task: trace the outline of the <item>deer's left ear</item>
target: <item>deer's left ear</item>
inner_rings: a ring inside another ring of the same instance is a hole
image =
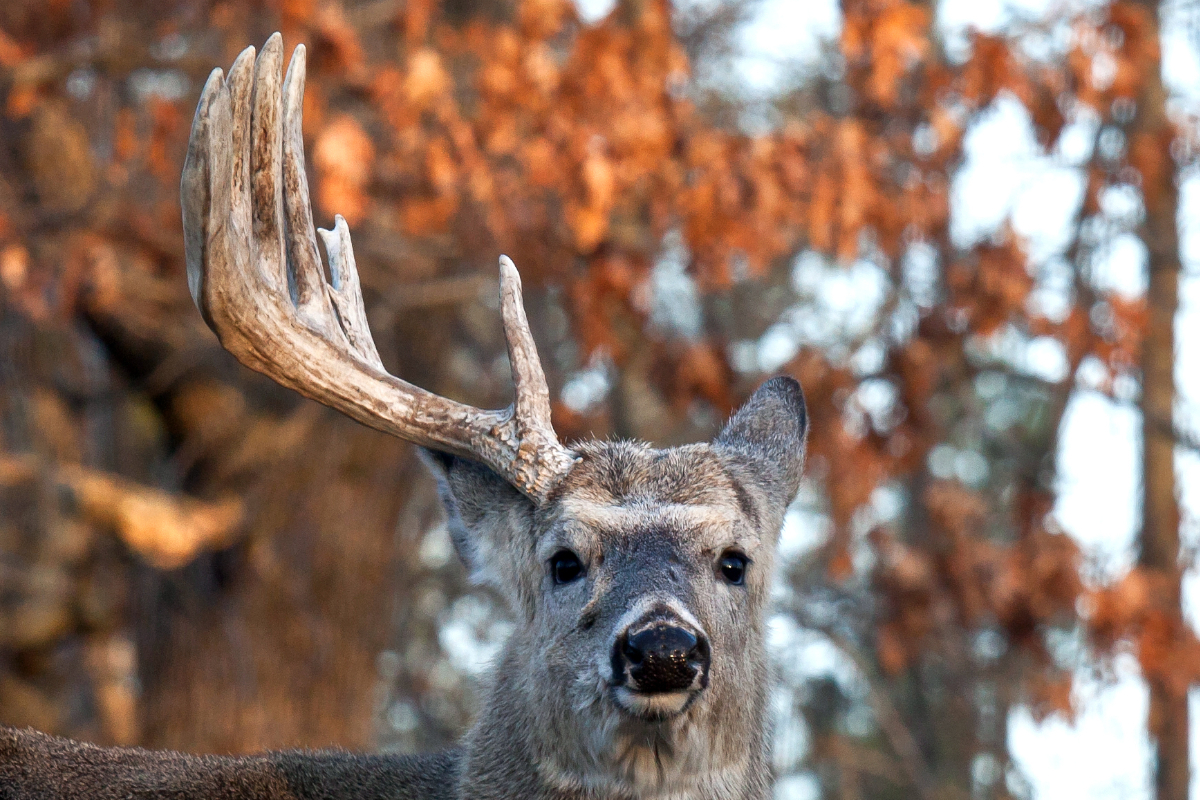
[[[792,377],[780,376],[765,382],[734,415],[713,443],[713,447],[724,456],[742,473],[741,478],[750,482],[781,512],[794,498],[798,490],[804,463],[808,421],[805,400],[800,384]]]

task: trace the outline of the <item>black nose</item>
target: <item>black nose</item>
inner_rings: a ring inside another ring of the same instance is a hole
[[[612,661],[617,684],[627,682],[632,689],[647,694],[673,692],[706,686],[710,655],[710,650],[706,637],[687,628],[664,620],[658,620],[642,626],[634,626],[616,641]]]

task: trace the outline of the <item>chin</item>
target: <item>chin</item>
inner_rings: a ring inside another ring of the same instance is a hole
[[[740,749],[734,764],[715,754],[712,730],[694,718],[702,709],[704,689],[687,689],[676,692],[642,693],[626,685],[615,686],[604,676],[593,675],[576,683],[581,692],[574,706],[575,718],[588,718],[581,725],[587,736],[576,741],[559,738],[544,745],[554,751],[553,768],[545,773],[552,785],[564,792],[595,796],[634,796],[652,800],[678,800],[687,796],[738,797],[743,779]]]
[[[647,694],[636,691],[624,686],[617,686],[612,691],[612,696],[617,707],[626,715],[647,722],[665,722],[681,715],[690,707],[698,696],[697,692],[685,690],[674,692]]]

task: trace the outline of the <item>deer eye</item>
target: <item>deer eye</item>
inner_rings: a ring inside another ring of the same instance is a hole
[[[745,572],[749,562],[745,555],[733,551],[724,553],[718,563],[718,569],[722,577],[729,583],[733,585],[740,585],[744,583]]]
[[[562,550],[555,554],[550,561],[551,571],[555,584],[561,585],[573,582],[583,576],[584,568],[578,556],[569,550]]]

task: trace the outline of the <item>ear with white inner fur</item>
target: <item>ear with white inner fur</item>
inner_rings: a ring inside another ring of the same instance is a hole
[[[804,396],[800,384],[792,377],[780,376],[765,382],[733,416],[713,443],[714,448],[726,455],[738,466],[743,480],[750,480],[781,511],[793,500],[798,490],[804,465],[808,420]]]
[[[457,554],[475,583],[491,586],[507,599],[514,612],[518,612],[529,597],[528,581],[523,580],[525,560],[532,556],[533,503],[494,471],[477,462],[421,447],[422,458],[437,480],[440,498],[446,511],[448,528]]]

